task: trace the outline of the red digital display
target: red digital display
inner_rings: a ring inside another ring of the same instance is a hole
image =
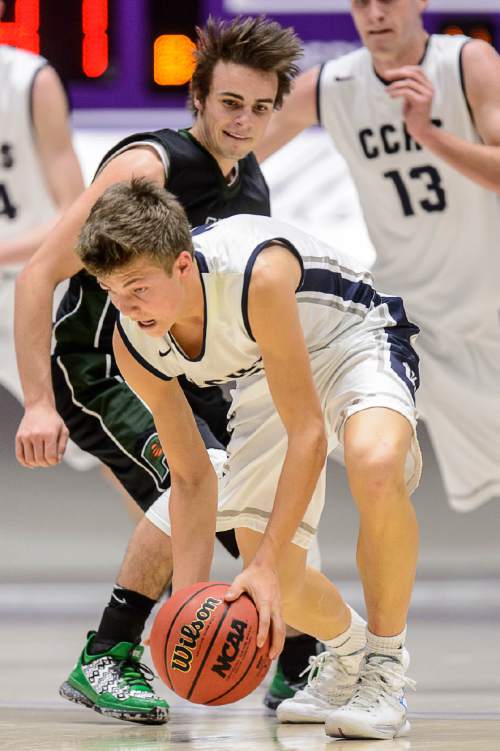
[[[22,48],[35,53],[39,53],[40,49],[39,26],[39,17],[40,15],[39,0],[17,0],[14,7],[15,15],[15,20],[11,21],[5,20],[0,22],[0,43]]]
[[[99,77],[106,71],[109,62],[107,29],[108,23],[108,0],[82,0],[82,27],[83,33],[82,56],[82,68],[85,75],[92,78]]]
[[[8,9],[5,19],[0,22],[0,44],[8,44],[47,56],[63,76],[72,80],[101,77],[107,71],[109,64],[109,47],[108,32],[109,0],[83,0],[79,3],[71,2],[55,2],[55,0],[15,0]]]

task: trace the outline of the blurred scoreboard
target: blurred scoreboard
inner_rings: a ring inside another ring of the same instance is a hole
[[[240,15],[264,14],[294,28],[305,43],[304,67],[338,56],[357,46],[359,41],[349,13],[350,0],[213,0],[6,0],[6,10],[0,24],[0,43],[22,47],[46,56],[69,86],[74,107],[87,108],[147,108],[184,106],[193,65],[195,26],[203,24],[209,14],[226,19]],[[464,33],[486,40],[500,49],[500,0],[431,0],[431,10],[424,17],[428,32]]]

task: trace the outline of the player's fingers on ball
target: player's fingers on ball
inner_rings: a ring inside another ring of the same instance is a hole
[[[274,611],[272,617],[272,635],[270,655],[272,655],[272,659],[279,656],[283,648],[286,634],[286,627],[280,611]]]
[[[238,583],[238,579],[235,579],[227,591],[224,596],[224,600],[229,601],[233,601],[237,599],[244,591],[242,586]]]
[[[259,624],[257,636],[257,646],[262,647],[266,640],[269,631],[271,619],[270,614],[270,607],[268,601],[264,601],[257,603],[258,613],[259,611]]]

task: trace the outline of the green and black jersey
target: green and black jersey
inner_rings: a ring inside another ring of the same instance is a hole
[[[164,186],[177,197],[185,209],[192,227],[241,213],[270,216],[269,190],[253,153],[238,162],[238,171],[235,179],[229,186],[213,156],[184,129],[178,132],[168,129],[134,134],[122,140],[105,155],[98,170],[117,154],[136,144],[152,143],[165,150],[168,162],[168,173]],[[75,354],[89,352],[108,354],[112,352],[111,340],[116,314],[107,294],[101,290],[95,279],[85,271],[81,271],[72,278],[58,311],[54,330],[56,355]]]

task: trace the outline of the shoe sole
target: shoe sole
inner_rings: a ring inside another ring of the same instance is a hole
[[[283,708],[281,704],[276,713],[277,718],[280,723],[310,724],[320,724],[324,723],[329,712],[326,710],[320,715],[305,714],[303,715]]]
[[[360,727],[360,725],[354,721],[350,723],[346,720],[337,723],[329,722],[325,723],[325,731],[328,736],[336,738],[352,740],[361,739],[391,739],[408,735],[411,728],[410,722],[406,720],[401,728],[395,730],[391,729],[383,730],[368,726]]]
[[[71,702],[87,707],[105,716],[121,720],[126,721],[149,725],[154,725],[165,724],[169,720],[168,711],[161,711],[157,709],[150,714],[146,715],[142,713],[132,712],[122,712],[107,708],[100,707],[93,702],[84,694],[75,688],[68,682],[64,682],[59,689],[60,696]]]

